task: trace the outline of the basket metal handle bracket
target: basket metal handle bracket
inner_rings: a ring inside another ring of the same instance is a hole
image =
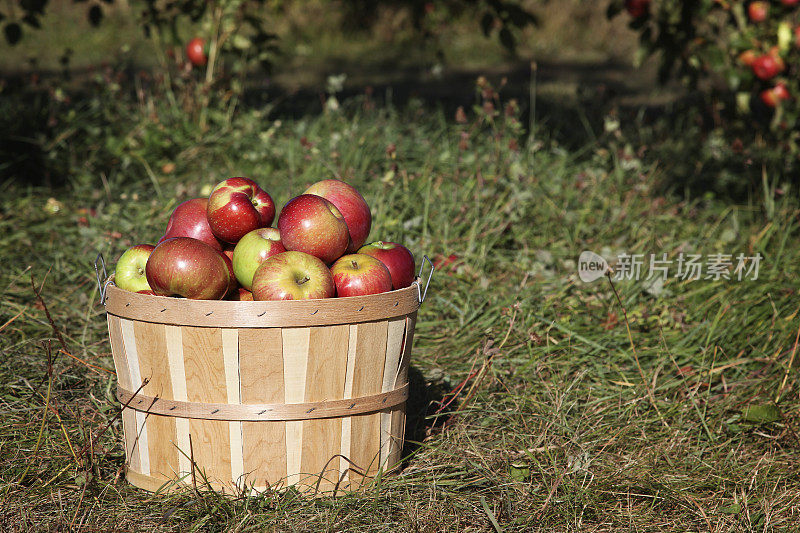
[[[94,267],[96,274],[96,278],[98,289],[100,293],[100,301],[101,305],[105,305],[106,295],[106,290],[108,285],[112,280],[108,277],[105,261],[102,253],[98,253],[94,262]]]
[[[420,304],[423,303],[426,297],[428,288],[430,284],[433,275],[435,271],[435,267],[426,254],[423,257],[418,276],[418,278],[414,283],[416,284],[418,292],[418,299]],[[426,261],[429,266],[430,270],[426,281],[424,289],[421,287],[421,283],[422,277]]]

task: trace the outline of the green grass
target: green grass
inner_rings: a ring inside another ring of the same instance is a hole
[[[511,119],[487,120],[473,110],[464,124],[413,101],[406,109],[374,108],[363,98],[350,100],[339,112],[278,121],[254,110],[215,117],[211,131],[202,135],[163,99],[131,105],[111,99],[81,107],[72,119],[73,141],[55,146],[68,182],[55,190],[23,183],[22,176],[1,186],[0,203],[0,299],[0,524],[12,530],[75,529],[254,531],[546,531],[583,530],[688,531],[791,531],[798,527],[800,485],[797,426],[799,411],[797,369],[789,369],[798,330],[798,210],[795,191],[742,205],[663,194],[663,176],[608,138],[571,154],[548,142],[544,131],[525,139]],[[423,377],[410,408],[431,415],[408,433],[418,444],[401,473],[362,493],[335,499],[306,500],[291,492],[230,499],[210,492],[153,496],[132,488],[122,480],[124,456],[103,307],[99,305],[91,262],[99,251],[112,263],[128,245],[157,240],[173,207],[231,174],[253,176],[281,204],[313,181],[339,174],[361,189],[374,210],[373,237],[405,242],[419,257],[455,254],[459,259],[438,271],[419,315],[412,364]],[[616,253],[761,253],[764,257],[758,281],[667,281],[662,290],[649,290],[644,282],[615,282],[623,310],[607,279],[586,285],[577,278],[575,260],[583,249]],[[448,392],[484,363],[487,371],[471,397],[464,391],[443,416],[423,398]],[[38,287],[72,358],[64,355],[31,285],[32,275]],[[56,359],[48,373],[47,347]]]

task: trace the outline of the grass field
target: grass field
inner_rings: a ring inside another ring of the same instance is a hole
[[[0,98],[0,121],[8,141],[0,167],[0,310],[0,530],[327,531],[796,531],[800,529],[800,384],[798,380],[800,324],[800,210],[791,177],[768,174],[756,185],[737,171],[761,168],[759,158],[728,168],[680,135],[697,117],[682,114],[664,146],[654,146],[649,128],[624,113],[605,116],[599,87],[615,76],[623,98],[630,71],[604,62],[614,55],[614,26],[599,25],[581,42],[577,34],[599,9],[574,1],[569,13],[550,2],[534,49],[545,57],[535,84],[527,71],[510,76],[497,46],[478,54],[455,34],[449,64],[465,70],[442,80],[409,91],[400,104],[359,86],[414,78],[380,69],[390,45],[365,48],[375,35],[340,52],[351,64],[324,54],[342,43],[324,32],[304,50],[304,33],[284,34],[290,54],[278,79],[286,88],[279,101],[256,105],[219,95],[202,111],[190,79],[173,94],[147,76],[96,67],[75,92],[28,87]],[[279,206],[317,180],[337,175],[359,187],[373,209],[373,237],[405,242],[419,259],[426,253],[440,264],[419,315],[412,358],[410,415],[403,469],[358,494],[310,501],[291,491],[230,499],[209,491],[151,495],[134,489],[122,478],[125,460],[107,328],[91,263],[99,252],[112,264],[129,245],[158,240],[173,207],[232,175],[250,175],[272,194]],[[580,281],[577,260],[584,249],[604,254],[666,254],[672,266],[663,285],[652,280]],[[757,280],[675,278],[680,255],[762,255]],[[22,55],[0,57],[0,70],[24,68],[24,54],[52,53],[55,42],[29,42]],[[350,74],[338,106],[327,105],[324,79],[341,71]],[[101,33],[74,55],[92,66],[111,45]],[[112,27],[131,39],[132,55],[142,53],[129,23],[112,15]],[[587,50],[559,48],[559,38],[603,50],[584,66]],[[424,49],[408,55],[414,73],[430,68]],[[740,185],[737,203],[718,191]],[[529,113],[529,93],[538,99],[539,113]],[[472,71],[488,71],[489,82],[472,78]],[[494,89],[505,75],[509,82],[499,97]],[[573,10],[583,11],[586,19],[573,26]],[[83,27],[66,24],[65,39]],[[454,113],[464,96],[474,104]],[[52,57],[39,60],[46,69],[57,64]],[[686,182],[719,186],[688,189]],[[310,93],[292,101],[294,89]]]
[[[241,112],[210,138],[188,140],[166,130],[173,144],[159,152],[152,132],[131,120],[125,161],[75,157],[67,185],[54,189],[13,180],[3,184],[0,199],[0,247],[3,256],[0,358],[0,522],[6,530],[78,529],[243,531],[248,530],[308,531],[688,531],[792,531],[800,525],[798,435],[797,337],[798,209],[793,193],[769,191],[746,206],[666,195],[658,168],[646,165],[630,151],[605,141],[571,153],[550,144],[543,130],[523,137],[513,107],[491,119],[481,104],[456,119],[412,102],[404,109],[373,107],[367,98],[355,98],[338,111],[268,123],[258,112]],[[374,211],[373,236],[403,241],[418,255],[458,257],[438,271],[419,317],[412,363],[416,377],[410,409],[420,415],[408,432],[410,444],[403,471],[359,495],[308,501],[291,492],[230,499],[208,492],[152,496],[129,487],[121,477],[124,460],[106,328],[91,265],[97,251],[112,261],[130,244],[156,241],[176,203],[235,173],[253,176],[281,203],[317,179],[339,174],[361,188]],[[633,281],[610,281],[580,282],[575,261],[583,249],[615,254],[737,253],[764,255],[757,281],[668,279],[661,287]],[[443,396],[482,367],[448,408],[438,413]]]

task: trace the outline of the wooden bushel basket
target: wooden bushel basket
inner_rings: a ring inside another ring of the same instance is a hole
[[[134,485],[150,491],[205,484],[227,493],[295,487],[305,493],[328,494],[357,489],[379,472],[393,470],[400,462],[404,438],[409,363],[417,310],[424,297],[419,278],[410,287],[376,295],[318,300],[268,302],[206,301],[154,296],[123,291],[107,279],[100,291],[106,310],[117,381],[117,397],[122,405],[127,480]]]

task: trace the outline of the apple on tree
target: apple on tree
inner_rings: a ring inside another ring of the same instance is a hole
[[[254,273],[260,264],[270,256],[286,251],[280,239],[280,232],[274,228],[259,228],[248,233],[239,240],[233,252],[233,271],[237,280],[245,289],[250,290]]]
[[[326,263],[331,263],[343,255],[347,249],[350,241],[348,227],[342,214],[333,203],[319,196],[308,194],[303,194],[292,199],[283,208],[279,216],[277,225],[283,245],[288,251],[300,251],[314,256]]]
[[[640,18],[646,16],[649,12],[650,0],[626,0],[624,5],[626,10],[632,18]]]
[[[368,205],[362,196],[355,188],[343,181],[335,179],[326,179],[318,182],[310,186],[304,193],[322,197],[334,204],[343,216],[348,228],[351,241],[346,253],[353,253],[364,244],[370,232],[372,219],[371,212]]]
[[[207,209],[207,216],[209,225],[214,235],[222,241],[233,244],[246,234],[255,229],[269,226],[273,221],[275,214],[275,205],[269,194],[261,189],[257,184],[248,178],[242,177],[233,177],[220,182],[212,191],[209,197]]]
[[[752,22],[762,22],[766,20],[768,16],[769,8],[769,3],[765,1],[752,1],[748,6],[748,16]]]
[[[190,237],[201,241],[218,250],[223,250],[223,245],[214,235],[208,221],[207,214],[208,198],[196,198],[185,201],[176,207],[169,219],[165,233],[159,242],[175,237]]]
[[[738,57],[739,62],[746,66],[751,67],[755,61],[758,56],[754,50],[750,49],[742,52]]]
[[[306,253],[295,251],[288,251],[268,257],[258,268],[253,276],[252,287],[252,294],[255,301],[269,300],[293,300],[330,298],[335,295],[335,288],[331,273],[325,264],[315,256]]]
[[[223,254],[205,243],[196,239],[185,237],[177,237],[161,242],[150,254],[145,269],[147,280],[151,288],[157,295],[164,296],[177,295],[192,299],[204,299],[215,300],[222,299],[230,288],[230,273]]]
[[[186,50],[187,57],[192,64],[199,67],[207,65],[208,58],[206,50],[206,44],[204,39],[198,37],[191,39],[187,45]]]
[[[765,54],[756,58],[753,62],[751,66],[754,73],[758,78],[765,81],[770,79],[777,75],[785,68],[785,64],[779,56],[772,54]]]
[[[392,290],[392,280],[390,272],[381,261],[369,255],[363,254],[350,254],[341,257],[331,266],[331,271],[338,296],[343,297],[376,294]]]
[[[145,270],[148,259],[155,247],[151,245],[137,245],[128,249],[122,254],[117,262],[115,269],[114,281],[117,287],[132,292],[150,291],[151,288],[146,277]]]
[[[391,242],[376,241],[362,247],[358,250],[358,254],[365,254],[374,257],[383,263],[391,274],[392,286],[395,290],[410,286],[414,279],[415,275],[415,261],[412,253],[405,247],[399,244]]]
[[[776,108],[783,100],[789,100],[791,96],[785,84],[782,82],[773,87],[762,91],[759,96],[763,103],[770,108]]]

